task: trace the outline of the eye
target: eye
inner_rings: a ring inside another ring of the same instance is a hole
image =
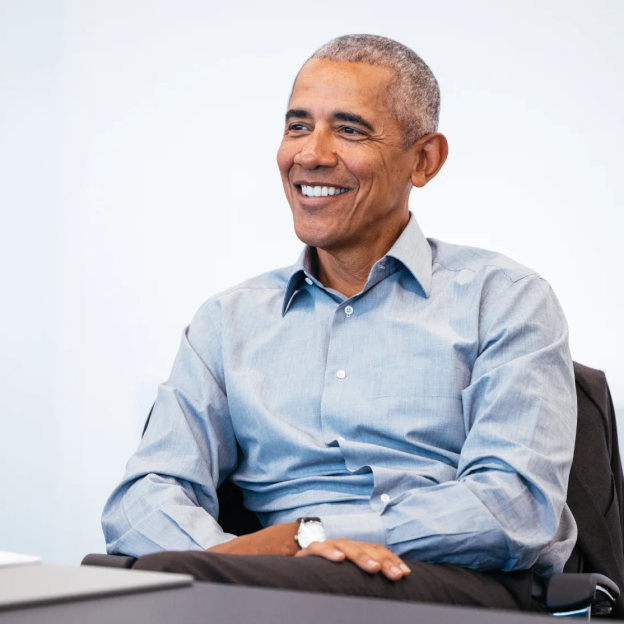
[[[339,132],[340,132],[347,135],[351,137],[366,137],[365,133],[352,127],[346,126],[339,128]]]
[[[293,123],[295,124],[291,124],[288,128],[289,131],[303,131],[307,130],[307,128],[304,124],[298,123]]]

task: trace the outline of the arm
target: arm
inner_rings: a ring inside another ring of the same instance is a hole
[[[219,483],[236,468],[237,448],[231,424],[223,380],[219,337],[204,305],[184,334],[169,380],[160,386],[151,420],[138,449],[128,463],[123,480],[110,497],[104,510],[102,523],[109,553],[122,553],[138,557],[148,553],[164,550],[201,550],[235,537],[223,532],[217,522],[218,508],[216,489]],[[199,354],[208,354],[212,361],[203,361]]]
[[[129,462],[123,479],[106,504],[102,521],[108,553],[121,553],[137,557],[162,550],[205,550],[234,554],[271,554],[288,556],[314,554],[314,549],[301,552],[294,538],[299,526],[296,522],[271,526],[253,534],[237,537],[223,532],[217,521],[218,511],[216,486],[236,468],[237,448],[230,418],[224,385],[218,336],[204,305],[185,332],[169,381],[160,387],[150,422],[138,450]],[[380,571],[395,580],[410,572],[404,565],[402,571],[391,567],[402,565],[399,559],[384,548],[338,540],[336,548],[320,555],[334,561],[350,559],[371,573]],[[213,356],[211,361],[203,361],[198,353]]]
[[[394,492],[381,513],[321,518],[329,536],[380,542],[398,555],[433,562],[448,562],[479,569],[518,569],[530,567],[556,534],[566,497],[568,477],[573,455],[576,421],[576,403],[572,364],[567,343],[567,326],[557,300],[546,282],[534,275],[517,281],[498,291],[482,309],[479,352],[473,367],[471,384],[462,394],[464,421],[467,437],[462,450],[455,480],[423,488],[405,491],[376,483],[380,491]]]

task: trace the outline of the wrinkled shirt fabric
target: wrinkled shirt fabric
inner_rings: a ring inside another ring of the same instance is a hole
[[[103,524],[108,552],[138,556],[162,550],[200,550],[234,538],[219,527],[216,488],[227,477],[242,489],[245,507],[256,513],[264,526],[293,521],[302,516],[320,516],[328,536],[380,543],[405,559],[452,563],[471,568],[511,570],[532,567],[545,576],[562,570],[576,540],[576,524],[565,502],[576,429],[575,387],[565,318],[550,285],[533,271],[500,254],[425,238],[413,216],[388,254],[374,264],[363,291],[348,299],[318,282],[316,249],[306,246],[295,266],[258,276],[207,300],[185,331],[169,380],[160,386],[150,422],[121,482],[105,505]]]

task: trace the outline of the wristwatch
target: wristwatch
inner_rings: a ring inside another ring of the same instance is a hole
[[[314,542],[321,542],[326,540],[326,534],[321,519],[317,517],[303,517],[296,520],[300,523],[298,531],[295,536],[295,540],[303,550],[304,549]]]

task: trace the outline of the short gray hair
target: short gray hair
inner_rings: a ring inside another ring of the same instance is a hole
[[[383,67],[389,69],[394,75],[388,89],[388,104],[403,128],[405,146],[408,147],[427,134],[437,131],[440,111],[440,91],[438,83],[430,68],[413,50],[398,42],[385,37],[367,34],[356,34],[337,37],[319,48],[309,59],[326,59],[338,62],[360,62]]]

